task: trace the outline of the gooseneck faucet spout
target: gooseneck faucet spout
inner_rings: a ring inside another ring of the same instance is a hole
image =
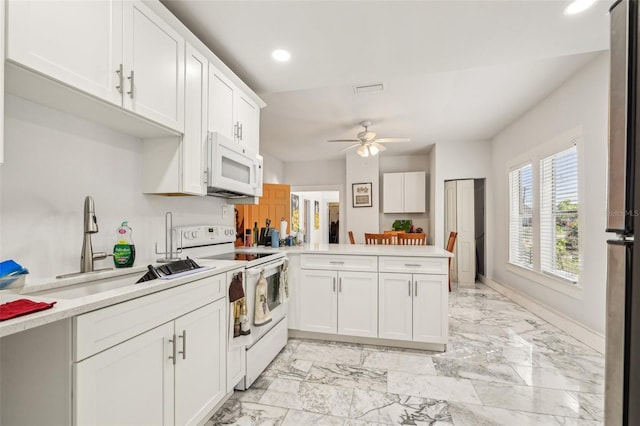
[[[91,234],[98,233],[98,225],[95,213],[95,206],[93,198],[90,196],[86,196],[84,204],[84,235],[81,258],[80,272],[90,272],[94,270],[94,260],[99,260],[107,258],[107,254],[103,252],[93,253],[91,238]]]

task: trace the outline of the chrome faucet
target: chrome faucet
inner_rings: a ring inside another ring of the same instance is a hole
[[[105,259],[108,255],[104,252],[93,253],[91,238],[91,234],[98,233],[98,228],[97,219],[95,215],[95,206],[93,198],[90,196],[86,196],[84,204],[84,237],[81,255],[81,260],[80,271],[81,273],[94,271],[94,261]]]

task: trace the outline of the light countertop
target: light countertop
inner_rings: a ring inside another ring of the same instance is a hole
[[[318,244],[310,245],[306,244],[302,246],[288,246],[276,248],[261,246],[248,248],[238,247],[237,251],[283,252],[290,254],[319,254],[342,255],[361,255],[384,256],[421,257],[435,257],[446,258],[453,257],[453,254],[437,246],[426,245],[422,246],[398,245],[378,245],[348,244]]]
[[[207,268],[195,273],[168,280],[158,279],[135,284],[137,280],[147,272],[147,266],[140,266],[86,274],[74,277],[40,282],[34,285],[27,285],[20,289],[0,291],[0,304],[23,298],[38,302],[56,302],[53,308],[25,315],[5,321],[0,321],[0,337],[12,334],[109,306],[129,300],[172,288],[197,280],[220,274],[235,269],[244,267],[246,261],[232,261],[196,259],[200,266]],[[131,279],[131,284],[83,297],[69,298],[53,297],[56,295],[36,295],[31,293],[88,283],[99,280],[124,279]]]

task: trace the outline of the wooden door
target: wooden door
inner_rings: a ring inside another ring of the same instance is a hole
[[[280,221],[284,217],[287,222],[287,232],[290,233],[290,186],[281,184],[263,184],[263,196],[259,198],[259,203],[256,205],[239,205],[235,207],[238,212],[236,227],[243,230],[242,233],[243,236],[246,229],[253,229],[254,223],[257,222],[259,228],[263,228],[268,217],[271,221],[271,227],[280,230]],[[244,240],[237,239],[236,245],[241,245]]]

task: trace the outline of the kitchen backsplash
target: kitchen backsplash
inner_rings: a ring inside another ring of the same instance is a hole
[[[142,141],[138,138],[120,133],[103,126],[7,94],[5,101],[5,162],[0,168],[0,259],[11,258],[28,268],[33,277],[50,277],[79,270],[83,233],[83,205],[86,194],[94,197],[99,233],[92,236],[93,251],[112,251],[115,240],[115,231],[123,220],[127,220],[133,230],[133,240],[136,246],[136,264],[143,264],[156,257],[153,244],[158,243],[159,250],[164,249],[164,234],[165,212],[172,211],[174,225],[211,223],[229,225],[234,225],[233,214],[223,218],[223,208],[227,201],[211,197],[167,197],[142,194]],[[114,265],[110,258],[96,263],[96,268]]]

